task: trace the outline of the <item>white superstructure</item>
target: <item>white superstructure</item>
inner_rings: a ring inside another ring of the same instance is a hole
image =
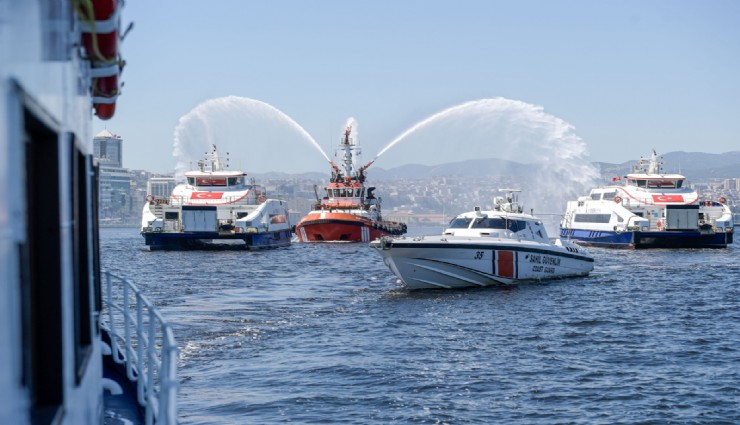
[[[525,213],[516,196],[517,190],[504,189],[507,198],[495,197],[493,210],[483,210],[477,208],[473,211],[458,215],[441,235],[406,238],[384,237],[370,243],[383,257],[385,263],[409,289],[442,288],[454,288],[474,286],[504,285],[574,276],[586,276],[593,268],[593,258],[585,249],[574,244],[559,240],[550,240],[542,222],[535,216]]]

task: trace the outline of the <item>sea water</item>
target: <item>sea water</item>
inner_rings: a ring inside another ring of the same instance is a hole
[[[725,249],[650,250],[646,251],[593,249],[596,268],[589,277],[507,287],[406,292],[372,249],[365,243],[295,244],[287,248],[258,252],[239,250],[166,252],[148,252],[136,228],[101,229],[102,267],[132,279],[173,325],[181,352],[179,360],[179,411],[182,424],[340,423],[345,424],[512,424],[610,424],[667,423],[740,424],[740,259],[737,244]],[[410,229],[418,233],[438,233],[440,229]]]

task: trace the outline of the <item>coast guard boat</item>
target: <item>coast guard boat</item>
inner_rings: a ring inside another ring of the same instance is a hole
[[[235,242],[251,250],[288,246],[292,242],[287,203],[282,200],[268,198],[264,189],[247,180],[246,173],[239,171],[226,171],[221,162],[214,144],[209,158],[197,162],[200,170],[185,172],[186,183],[176,186],[169,198],[157,198],[148,194],[143,208],[141,233],[151,250],[201,248],[207,243],[218,242],[222,243]]]
[[[355,160],[359,152],[358,147],[350,136],[352,126],[347,126],[339,149],[343,152],[343,171],[332,162],[332,179],[324,189],[324,196],[320,200],[317,191],[317,201],[313,210],[301,219],[294,230],[301,242],[327,242],[331,241],[366,242],[387,235],[403,235],[407,230],[405,223],[383,220],[381,213],[381,199],[374,195],[375,187],[365,187],[365,171],[374,161],[356,169]]]
[[[37,424],[73,425],[86,424],[177,424],[177,348],[171,327],[131,282],[100,271],[98,227],[98,168],[93,156],[92,112],[101,120],[113,117],[122,62],[118,50],[121,2],[111,1],[82,2],[59,0],[0,0],[0,223],[0,423],[16,425]]]
[[[369,243],[383,258],[384,262],[408,289],[453,288],[516,284],[526,282],[588,275],[593,269],[593,258],[586,249],[566,241],[549,239],[543,224],[537,217],[523,212],[523,206],[518,202],[516,189],[502,189],[507,198],[494,197],[494,209],[484,212],[477,206],[474,211],[461,214],[452,220],[442,235],[407,238],[382,237]]]
[[[686,186],[684,176],[679,174],[663,174],[657,154],[653,151],[647,169],[640,168],[645,162],[641,160],[633,172],[627,175],[624,185],[614,185],[592,189],[589,195],[568,202],[566,211],[560,225],[560,238],[572,240],[582,245],[631,248],[725,248],[733,242],[734,229],[732,212],[723,196],[716,201],[700,199],[696,191]]]

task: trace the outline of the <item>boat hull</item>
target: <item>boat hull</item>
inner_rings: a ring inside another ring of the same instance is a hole
[[[384,236],[392,235],[389,231],[384,230],[384,226],[383,222],[377,222],[348,213],[336,213],[329,212],[325,213],[310,214],[305,217],[297,224],[295,232],[298,238],[302,242],[330,242],[334,241],[351,242],[368,242]]]
[[[733,243],[733,231],[704,233],[700,231],[635,231],[623,232],[601,231],[574,229],[565,229],[561,228],[560,237],[577,243],[581,245],[601,247],[635,249],[662,248],[724,248]]]
[[[159,232],[141,232],[146,244],[150,250],[176,250],[229,248],[254,250],[269,249],[290,246],[292,235],[289,230],[280,230],[280,231],[261,233],[233,234],[235,233],[223,234],[216,232],[169,233]]]
[[[418,238],[413,240],[384,238],[370,243],[381,254],[385,263],[407,288],[413,290],[419,289],[479,287],[495,285],[508,285],[568,277],[587,276],[593,269],[593,257],[576,253],[565,247],[552,245],[545,247],[538,244],[513,243],[506,241],[497,242],[469,240],[455,241],[450,238],[444,238],[428,240]]]

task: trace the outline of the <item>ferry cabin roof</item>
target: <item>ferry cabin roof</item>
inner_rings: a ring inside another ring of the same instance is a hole
[[[246,174],[241,172],[219,173],[219,175],[213,175],[209,173],[199,172],[195,172],[186,174],[187,181],[189,185],[201,187],[220,186],[218,187],[235,186],[242,186],[246,184],[245,178]]]
[[[673,175],[662,175],[649,177],[642,175],[627,175],[627,185],[632,186],[646,188],[662,189],[681,188],[685,178],[683,175],[671,174]]]

